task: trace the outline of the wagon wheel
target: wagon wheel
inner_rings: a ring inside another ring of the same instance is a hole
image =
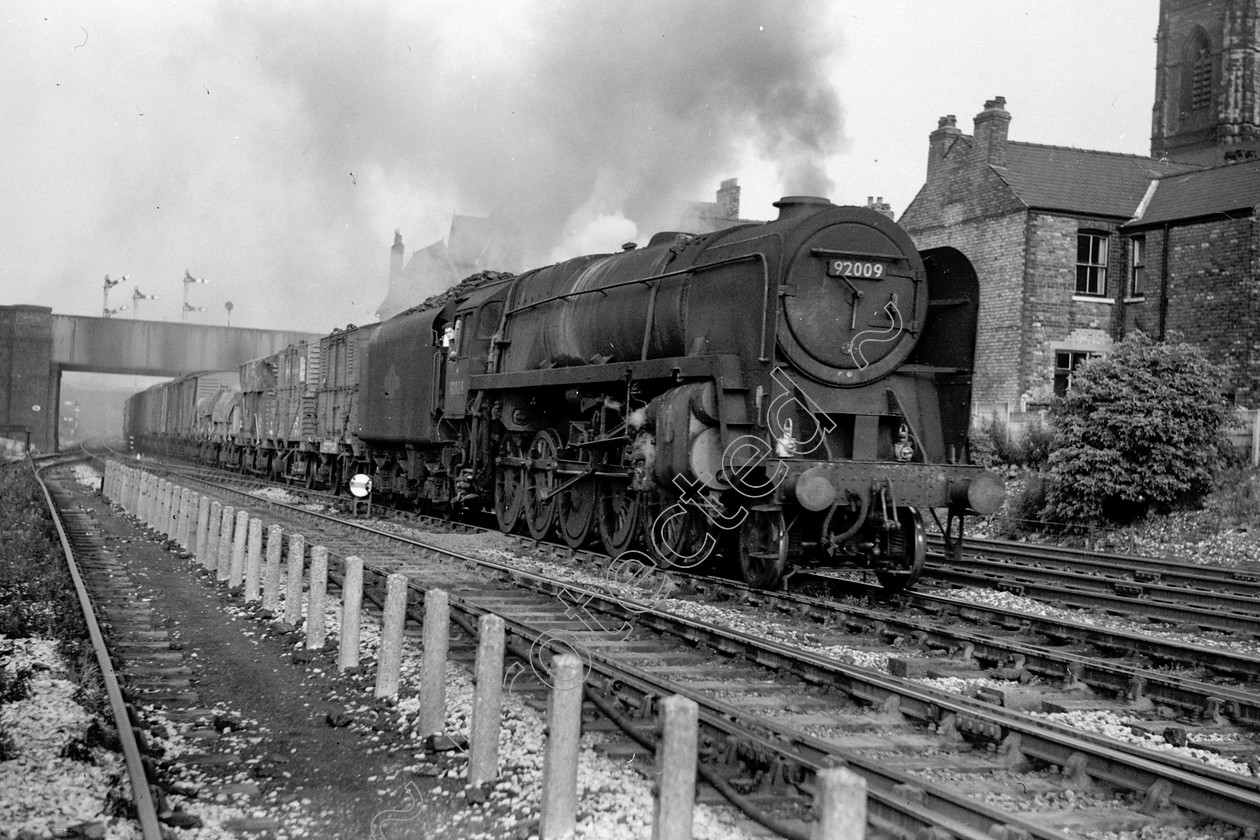
[[[557,500],[558,531],[565,544],[572,548],[581,548],[590,538],[594,529],[596,505],[596,489],[594,480],[586,477],[558,495]]]
[[[702,511],[695,505],[669,504],[647,505],[644,509],[645,515],[643,525],[651,556],[659,567],[665,569],[690,569],[698,567],[708,559],[715,546],[715,538],[710,536],[711,524]]]
[[[561,446],[557,434],[551,430],[545,429],[536,434],[530,445],[527,457],[525,492],[525,509],[526,525],[531,536],[538,541],[546,538],[556,517],[557,497],[551,494],[557,483],[558,453]]]
[[[305,464],[304,485],[305,489],[314,489],[317,483],[318,467],[318,460],[309,456],[303,459]]]
[[[762,589],[772,589],[779,584],[787,567],[789,539],[786,525],[781,510],[752,508],[740,529],[737,544],[740,567],[743,578],[750,586]]]
[[[506,534],[519,529],[525,496],[524,489],[524,472],[519,440],[515,437],[508,437],[503,443],[495,474],[494,501],[494,511],[499,528]]]
[[[640,494],[631,490],[627,481],[613,478],[603,478],[596,482],[596,507],[595,516],[602,547],[611,556],[616,557],[628,550],[637,535],[640,513]]]
[[[899,592],[908,588],[918,580],[924,568],[926,556],[926,538],[922,517],[918,510],[913,508],[898,508],[897,513],[899,528],[887,533],[884,557],[886,562],[883,567],[876,570],[876,576],[883,588],[891,592]]]

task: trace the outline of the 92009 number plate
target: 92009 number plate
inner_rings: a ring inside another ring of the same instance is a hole
[[[875,261],[836,258],[828,261],[827,268],[827,275],[835,277],[870,279],[880,279],[884,277],[888,269],[887,264]]]

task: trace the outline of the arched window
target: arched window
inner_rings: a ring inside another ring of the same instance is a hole
[[[1185,50],[1182,57],[1181,74],[1180,105],[1182,119],[1189,119],[1196,123],[1209,117],[1213,99],[1213,58],[1210,40],[1205,30],[1197,26],[1185,41]]]
[[[1210,107],[1212,100],[1212,59],[1210,47],[1206,35],[1200,31],[1195,36],[1191,56],[1191,79],[1190,102],[1191,110],[1203,110]]]

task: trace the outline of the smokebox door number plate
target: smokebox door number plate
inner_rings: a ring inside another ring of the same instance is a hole
[[[827,267],[827,275],[835,277],[871,279],[883,279],[890,271],[890,266],[884,262],[867,260],[840,258],[833,258],[828,260]]]

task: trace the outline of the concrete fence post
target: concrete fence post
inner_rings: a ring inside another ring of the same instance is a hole
[[[446,663],[449,647],[449,596],[445,590],[431,589],[425,592],[424,601],[423,644],[421,668],[420,703],[417,724],[419,728],[418,734],[422,737],[443,732],[445,726],[446,686]]]
[[[210,504],[206,538],[201,558],[203,566],[208,570],[217,571],[219,550],[221,534],[222,510],[222,504],[216,500],[212,500]]]
[[[302,589],[305,560],[305,537],[299,534],[290,534],[289,539],[289,549],[288,554],[284,622],[294,627],[302,621]]]
[[[233,533],[233,539],[228,582],[229,589],[235,589],[243,585],[245,557],[249,528],[249,511],[241,510],[236,513],[236,518]]]
[[[248,523],[247,552],[245,568],[243,597],[246,603],[259,600],[259,593],[261,580],[262,550],[262,521],[256,517],[251,517]]]
[[[158,529],[167,540],[173,540],[176,532],[176,523],[178,515],[178,504],[180,489],[175,483],[168,480],[165,484],[163,510],[163,518]]]
[[[184,520],[184,494],[189,490],[177,484],[170,487],[170,523],[166,528],[172,542],[179,546],[179,529]]]
[[[263,577],[263,595],[262,604],[263,608],[275,614],[279,606],[280,573],[283,532],[281,526],[273,523],[269,528],[266,543],[266,559]]]
[[[159,505],[158,516],[154,524],[155,530],[162,536],[169,536],[170,530],[170,513],[173,488],[172,482],[166,479],[162,479],[160,485]]]
[[[394,697],[398,693],[400,667],[404,634],[406,604],[408,598],[407,577],[401,574],[390,574],[387,579],[386,600],[382,622],[381,640],[378,652],[378,663],[375,687],[375,698]]]
[[[563,653],[552,660],[551,678],[553,682],[548,705],[547,723],[548,731],[544,761],[539,832],[541,840],[566,840],[573,837],[576,829],[577,777],[581,708],[583,693],[583,663],[577,655]]]
[[[311,550],[310,577],[307,612],[306,637],[306,646],[308,650],[322,648],[326,641],[326,619],[325,612],[327,596],[328,550],[325,546],[314,546]]]
[[[139,473],[138,486],[137,518],[142,524],[147,523],[147,519],[149,500],[149,475],[143,471]]]
[[[193,543],[193,537],[196,521],[195,492],[190,488],[185,488],[181,500],[181,515],[179,529],[179,544],[186,550],[191,550]]]
[[[184,515],[183,504],[185,488],[173,484],[171,496],[171,509],[169,513],[167,530],[168,538],[178,546],[181,523]]]
[[[193,555],[205,566],[205,554],[209,537],[210,507],[211,503],[209,497],[204,494],[199,494],[197,501],[197,517],[193,542]]]
[[[160,520],[161,514],[162,497],[161,495],[163,483],[159,476],[150,475],[150,496],[151,496],[146,524],[150,529],[154,529]]]
[[[656,758],[657,777],[652,839],[657,840],[691,840],[692,836],[698,738],[698,706],[693,700],[677,695],[662,700],[662,733],[657,745]]]
[[[146,520],[146,524],[150,529],[154,529],[159,519],[160,513],[161,498],[160,494],[162,481],[156,476],[150,475],[150,485],[149,489],[150,499],[148,513]]]
[[[1253,409],[1253,420],[1251,434],[1251,461],[1253,467],[1260,467],[1260,409]]]
[[[219,544],[217,556],[217,581],[226,582],[229,577],[233,536],[233,531],[236,515],[235,509],[229,505],[224,505],[221,510],[221,527]]]
[[[173,484],[171,491],[171,508],[169,512],[167,531],[169,539],[179,545],[180,524],[184,515],[183,504],[186,489],[182,486]]]
[[[823,768],[816,773],[815,814],[817,818],[811,834],[811,840],[864,840],[866,833],[866,780],[847,768]]]
[[[494,781],[497,777],[497,751],[502,707],[503,671],[505,644],[504,619],[497,615],[485,614],[478,619],[478,646],[475,665],[475,688],[470,733],[468,784],[474,786]]]
[[[363,590],[363,560],[353,555],[345,559],[342,589],[342,613],[339,658],[339,671],[359,666],[360,646],[360,619]]]
[[[157,493],[161,488],[161,483],[154,474],[147,472],[146,476],[149,477],[149,486],[147,486],[147,494],[149,497],[145,506],[145,524],[151,529],[157,519]]]

